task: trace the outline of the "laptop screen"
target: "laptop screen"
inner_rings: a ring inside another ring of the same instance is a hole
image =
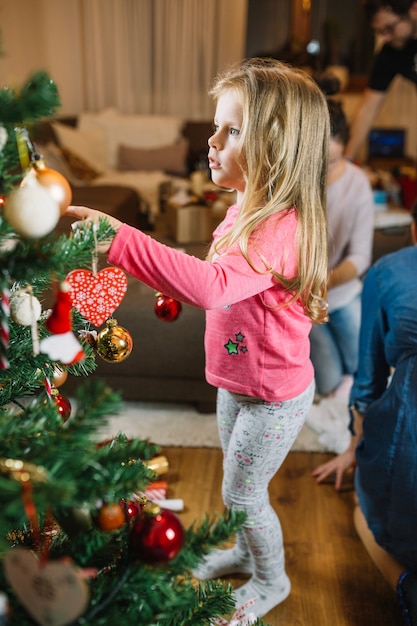
[[[397,128],[375,128],[370,131],[368,141],[368,158],[400,157],[404,157],[405,151],[405,129]]]

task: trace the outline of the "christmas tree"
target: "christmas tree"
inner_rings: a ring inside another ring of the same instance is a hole
[[[70,187],[60,174],[49,169],[32,142],[31,133],[38,120],[51,116],[61,107],[57,87],[46,72],[35,72],[19,91],[6,87],[0,91],[0,544],[0,606],[7,605],[0,622],[18,626],[81,624],[85,626],[143,625],[228,624],[222,616],[233,613],[232,587],[219,581],[196,582],[190,572],[208,551],[230,539],[242,523],[242,516],[228,511],[206,518],[202,524],[184,530],[178,517],[149,500],[145,492],[157,476],[151,463],[161,452],[156,444],[120,435],[99,444],[96,434],[108,417],[122,409],[122,398],[99,381],[90,382],[87,375],[95,368],[98,343],[94,343],[90,321],[70,303],[69,295],[71,271],[97,272],[96,246],[114,233],[105,219],[96,230],[85,225],[60,236],[54,230],[71,197]],[[58,390],[68,373],[81,377],[74,408]],[[111,336],[103,335],[102,348],[109,358],[125,358],[119,343],[115,348]],[[52,302],[52,308],[43,310],[43,302]]]

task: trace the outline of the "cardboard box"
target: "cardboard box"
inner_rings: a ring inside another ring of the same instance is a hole
[[[211,208],[207,206],[199,204],[193,204],[182,206],[176,205],[168,201],[166,208],[166,219],[167,235],[178,243],[207,242],[211,241],[213,229],[213,222]]]

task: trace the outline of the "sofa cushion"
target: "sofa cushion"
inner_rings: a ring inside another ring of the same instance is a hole
[[[118,164],[120,170],[133,170],[152,171],[161,170],[165,172],[182,176],[187,176],[187,159],[189,143],[184,137],[173,144],[149,149],[120,145],[118,153]]]
[[[72,173],[79,181],[86,182],[90,182],[94,180],[99,176],[101,172],[95,168],[90,165],[86,160],[75,153],[71,150],[67,148],[63,147],[62,150],[63,157],[65,158],[70,169]]]
[[[99,130],[104,134],[106,147],[106,165],[108,169],[116,169],[117,167],[119,145],[143,148],[155,148],[173,144],[181,137],[184,124],[184,118],[172,115],[143,114],[122,114],[113,109],[107,109],[98,113],[81,113],[78,118],[78,128],[84,131]]]
[[[85,161],[90,168],[98,170],[100,172],[106,170],[106,138],[103,130],[99,128],[94,128],[86,130],[82,130],[57,122],[52,122],[52,126],[58,140],[60,147],[70,151],[74,155]]]

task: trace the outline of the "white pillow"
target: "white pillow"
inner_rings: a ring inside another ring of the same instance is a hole
[[[173,144],[182,136],[182,130],[185,120],[180,117],[172,115],[135,115],[121,114],[112,109],[107,109],[98,114],[80,113],[78,120],[78,128],[87,129],[100,128],[104,130],[107,142],[107,158],[108,166],[112,169],[117,169],[119,145],[137,148],[157,148]]]
[[[107,150],[105,132],[100,128],[92,128],[88,130],[82,130],[57,122],[52,122],[53,128],[57,136],[60,146],[68,149],[75,155],[82,159],[92,168],[99,171],[104,171],[107,167]]]

